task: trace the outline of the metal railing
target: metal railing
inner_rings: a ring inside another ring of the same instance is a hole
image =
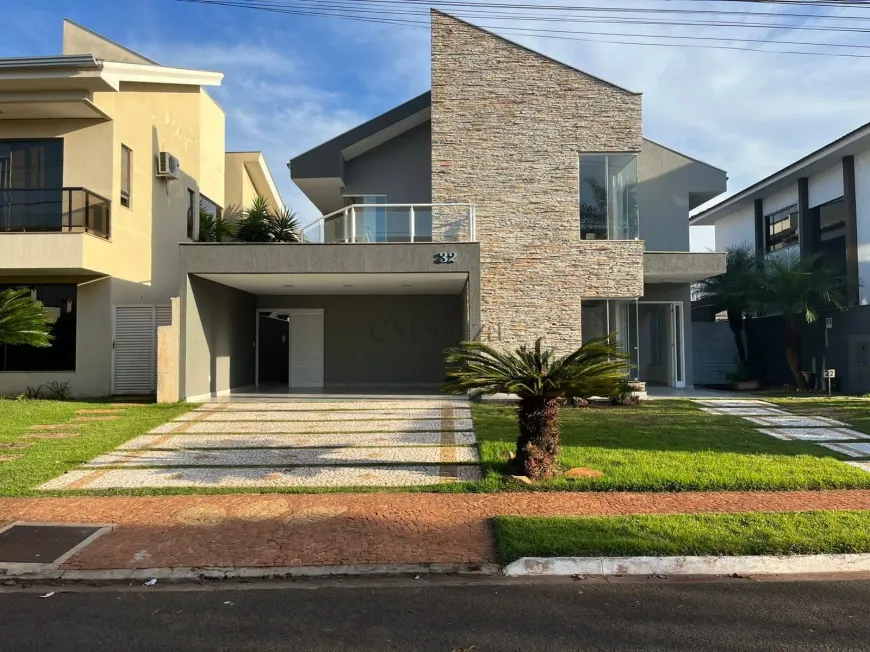
[[[111,236],[111,201],[83,187],[68,187],[55,189],[43,188],[0,188],[0,233],[20,233],[83,232],[107,239]]]
[[[394,243],[475,241],[476,237],[475,206],[467,203],[438,203],[434,204],[358,204],[350,205],[321,217],[302,228],[303,242],[314,243]]]

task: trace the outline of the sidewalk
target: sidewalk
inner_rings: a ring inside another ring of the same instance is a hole
[[[870,509],[870,490],[839,491],[659,493],[589,493],[395,494],[219,495],[207,496],[12,498],[0,499],[0,527],[15,521],[77,523],[113,523],[118,526],[71,557],[61,568],[84,570],[216,566],[229,567],[281,567],[362,564],[487,563],[497,561],[488,519],[497,515],[601,515],[665,513]]]

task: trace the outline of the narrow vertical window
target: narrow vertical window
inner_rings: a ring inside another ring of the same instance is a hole
[[[187,214],[187,227],[186,231],[188,239],[195,240],[194,234],[195,232],[195,216],[197,215],[196,194],[194,190],[188,188],[189,204]]]
[[[121,178],[120,201],[121,205],[128,208],[131,208],[131,191],[132,163],[132,150],[128,147],[122,144],[121,147]]]
[[[579,175],[581,240],[634,240],[638,238],[637,171],[637,158],[635,154],[592,154],[582,153],[580,157]]]

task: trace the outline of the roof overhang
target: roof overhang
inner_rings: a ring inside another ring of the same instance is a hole
[[[194,274],[200,277],[256,295],[381,295],[458,294],[462,292],[468,279],[468,272],[426,273],[300,273],[256,274]]]
[[[256,151],[252,152],[227,152],[226,157],[241,161],[254,186],[255,191],[259,194],[265,196],[270,206],[279,211],[284,211],[284,205],[265,158],[261,152]]]
[[[91,94],[85,91],[70,91],[44,92],[0,92],[0,120],[25,119],[40,119],[63,118],[108,120],[109,116],[100,109],[93,103]]]
[[[644,262],[644,283],[689,283],[720,275],[726,272],[726,254],[719,252],[656,252],[646,251],[643,258]]]
[[[712,225],[720,218],[732,213],[739,204],[768,196],[782,189],[795,184],[798,178],[811,176],[827,169],[841,161],[844,156],[855,155],[870,148],[870,122],[771,175],[724,200],[716,205],[690,217],[690,225]]]

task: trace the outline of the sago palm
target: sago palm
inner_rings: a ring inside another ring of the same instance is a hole
[[[258,194],[254,199],[249,207],[243,211],[236,227],[236,239],[241,242],[270,242],[272,239],[269,225],[272,214],[267,198]]]
[[[707,279],[701,282],[703,296],[712,300],[715,311],[726,311],[729,326],[733,335],[740,364],[747,364],[747,355],[743,340],[744,318],[750,311],[758,290],[759,283],[755,253],[750,244],[740,244],[726,248],[726,273]]]
[[[41,303],[33,300],[29,289],[9,289],[0,291],[0,344],[15,345],[28,345],[38,347],[47,347],[51,345],[52,335],[50,334],[51,322]]]
[[[235,234],[235,227],[229,209],[224,215],[218,216],[212,214],[205,210],[204,205],[201,203],[199,217],[199,241],[204,242],[221,242],[231,240]]]
[[[608,397],[618,392],[625,384],[629,366],[626,355],[612,335],[591,340],[572,353],[558,357],[552,349],[543,349],[541,338],[537,339],[533,347],[522,346],[513,352],[501,351],[480,342],[465,342],[445,352],[448,367],[444,390],[451,393],[467,393],[471,396],[482,394],[507,393],[519,396],[518,418],[519,432],[516,449],[516,462],[530,479],[543,479],[551,476],[556,469],[559,444],[558,404],[560,398],[601,396]]]
[[[836,269],[822,261],[819,254],[802,257],[796,249],[789,249],[768,257],[761,272],[758,305],[760,311],[781,316],[783,321],[783,341],[787,363],[794,377],[797,389],[806,390],[807,384],[801,371],[799,355],[801,336],[801,323],[815,323],[820,310],[834,308],[843,311],[851,307],[843,291],[847,281]]]
[[[298,243],[301,239],[301,233],[296,214],[292,209],[285,207],[281,210],[272,212],[268,220],[268,229],[272,242],[293,243]]]

